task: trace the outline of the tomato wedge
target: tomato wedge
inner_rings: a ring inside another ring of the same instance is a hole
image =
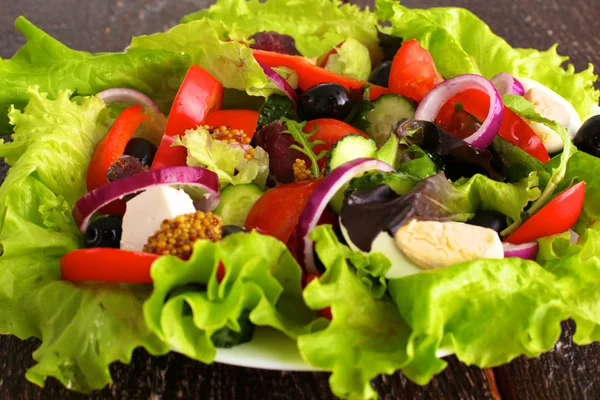
[[[227,110],[216,110],[209,113],[203,123],[210,126],[227,126],[236,129],[243,130],[249,138],[253,138],[258,121],[259,115],[259,111],[240,109],[231,109]]]
[[[300,56],[294,56],[259,50],[253,50],[253,54],[256,60],[261,62],[271,67],[285,66],[296,71],[298,75],[298,85],[302,90],[306,90],[318,84],[334,82],[343,86],[347,89],[358,89],[362,86],[369,83],[340,75],[327,70],[314,64],[307,58]],[[389,92],[387,88],[375,85],[371,85],[370,96],[370,100],[374,100],[384,94]]]
[[[317,145],[313,149],[317,156],[322,150],[330,151],[333,145],[333,144],[345,136],[352,134],[358,134],[366,138],[370,137],[357,128],[342,121],[328,118],[311,120],[307,122],[302,131],[306,133],[311,133],[317,128],[315,135],[311,137],[311,141],[323,141],[326,143]],[[319,160],[320,165],[325,163],[325,158]]]
[[[112,282],[137,284],[153,282],[150,273],[152,264],[159,256],[151,253],[135,252],[111,248],[93,248],[75,250],[68,253],[60,259],[61,279],[74,282],[89,281]]]
[[[135,105],[127,108],[117,117],[107,134],[100,140],[95,149],[86,174],[86,184],[88,191],[92,191],[109,183],[106,176],[109,167],[123,155],[126,145],[133,136],[138,128],[147,118],[141,105]]]
[[[579,217],[584,203],[586,182],[582,181],[561,193],[540,210],[524,222],[515,232],[505,239],[505,241],[513,244],[520,244],[528,242],[544,237],[561,233],[566,231],[574,225]]]
[[[222,84],[206,71],[198,65],[192,65],[188,71],[181,85],[173,103],[167,123],[165,135],[170,136],[183,135],[187,129],[193,129],[197,126],[202,124],[210,111],[220,109],[223,97],[223,88]]]
[[[309,199],[312,193],[322,180],[311,180],[280,185],[265,192],[254,204],[247,217],[244,225],[247,230],[255,230],[260,233],[272,236],[278,239],[284,243],[287,243],[297,225],[298,219],[305,205]]]
[[[443,79],[436,68],[431,54],[424,48],[419,43],[415,38],[404,42],[394,57],[391,67],[389,82],[389,90],[393,93],[398,94],[418,102],[420,102],[430,90],[443,81]]]

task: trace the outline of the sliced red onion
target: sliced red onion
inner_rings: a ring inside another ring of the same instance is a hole
[[[157,113],[161,113],[159,106],[149,97],[137,90],[125,88],[112,88],[100,92],[98,95],[106,104],[117,103],[131,105],[135,105],[139,104],[146,108],[150,109]]]
[[[300,258],[299,263],[304,266],[305,270],[310,273],[318,273],[315,263],[313,251],[313,242],[308,236],[311,231],[315,228],[324,211],[328,204],[337,192],[354,177],[367,171],[374,170],[378,170],[388,172],[394,171],[394,168],[388,164],[379,160],[367,158],[360,158],[345,163],[336,168],[323,178],[323,180],[315,189],[299,217],[295,232],[297,254]]]
[[[525,94],[524,85],[511,75],[505,72],[501,72],[490,79],[491,83],[497,88],[498,92],[502,95],[508,94],[512,94],[522,96]]]
[[[489,95],[490,101],[490,106],[488,114],[478,130],[464,140],[468,143],[477,148],[482,149],[486,148],[492,142],[499,130],[503,119],[504,110],[501,95],[491,82],[482,76],[471,74],[465,74],[450,79],[439,84],[426,95],[417,108],[414,119],[433,122],[441,109],[451,98],[469,89],[477,89],[482,91]]]
[[[156,185],[179,185],[188,187],[194,191],[202,193],[196,197],[207,200],[203,202],[207,212],[214,210],[218,204],[220,196],[218,176],[213,172],[200,167],[179,166],[181,167],[168,167],[138,174],[115,181],[90,192],[77,201],[72,213],[75,221],[82,232],[86,230],[92,215],[104,206],[129,194],[135,193]]]
[[[263,70],[266,76],[281,89],[283,93],[295,103],[298,99],[298,95],[290,84],[285,79],[269,66],[259,61],[257,61]]]
[[[579,236],[576,232],[571,229],[569,229],[570,237],[570,243],[572,244],[576,244],[579,240]]]
[[[539,244],[535,241],[516,245],[507,242],[503,243],[504,253],[505,258],[511,257],[515,257],[524,259],[529,260],[535,260],[539,249]]]

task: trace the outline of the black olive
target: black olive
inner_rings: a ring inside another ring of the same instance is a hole
[[[89,225],[84,236],[84,247],[87,248],[101,247],[118,248],[120,247],[120,243],[122,232],[122,216],[110,215],[98,218]]]
[[[336,83],[324,83],[313,86],[301,94],[301,106],[299,111],[302,119],[307,120],[322,118],[331,118],[340,120],[344,120],[350,113],[353,105],[348,92],[344,87]]]
[[[233,225],[224,225],[222,231],[222,238],[224,238],[230,235],[237,233],[242,232],[246,233],[247,232],[245,228],[241,226]]]
[[[391,68],[392,61],[386,61],[381,64],[376,68],[372,72],[369,78],[369,82],[373,84],[385,87],[388,87],[389,83],[389,79]]]
[[[578,148],[578,149],[596,157],[600,157],[600,115],[596,115],[585,122],[578,131],[574,139],[574,143]]]
[[[486,228],[490,228],[499,233],[508,227],[506,216],[501,213],[495,211],[487,210],[483,210],[476,213],[472,219],[468,221],[469,224],[479,226]]]
[[[142,138],[132,138],[127,144],[124,153],[124,155],[132,156],[138,159],[145,166],[150,167],[153,161],[155,155],[157,151],[157,147],[153,143],[146,139]]]

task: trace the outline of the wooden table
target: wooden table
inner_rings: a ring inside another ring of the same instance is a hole
[[[375,380],[374,384],[383,399],[600,399],[600,343],[580,348],[572,343],[573,324],[564,323],[564,335],[554,350],[534,360],[518,359],[505,366],[487,370],[466,366],[453,357],[449,358],[449,367],[424,388],[413,384],[400,373]],[[224,399],[328,399],[333,397],[328,389],[327,373],[295,373],[247,369],[218,364],[207,366],[175,354],[153,358],[138,349],[130,366],[116,365],[112,367],[114,384],[90,398],[165,399],[181,398]],[[21,0],[3,2],[0,18],[0,57],[10,57],[24,41],[11,25],[18,15],[23,14],[58,39],[75,48],[93,51],[113,51],[123,49],[133,35],[156,32],[176,24],[182,15],[203,7],[210,2],[203,0],[178,1],[174,0]],[[494,0],[405,0],[404,5],[424,7],[458,5],[470,8],[514,46],[546,48],[557,41],[562,54],[568,54],[578,69],[585,67],[589,61],[600,67],[600,9],[590,0]],[[24,377],[25,369],[32,365],[31,353],[40,343],[35,340],[21,341],[13,337],[0,337],[0,399],[56,398],[67,399],[82,397],[66,390],[54,380],[48,381],[44,390],[27,382]],[[363,6],[373,1],[359,1]]]

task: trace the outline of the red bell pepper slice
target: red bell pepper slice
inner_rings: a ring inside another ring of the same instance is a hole
[[[165,135],[170,136],[183,135],[187,129],[193,129],[202,124],[210,111],[220,109],[223,97],[223,87],[221,83],[210,74],[198,65],[193,65],[188,71],[172,105],[166,127]]]
[[[515,232],[505,239],[505,241],[513,244],[520,244],[529,242],[540,238],[557,234],[564,232],[571,228],[577,221],[581,212],[584,203],[586,182],[582,181],[561,193],[540,210],[524,222]]]
[[[109,183],[106,176],[109,167],[123,155],[126,145],[133,136],[139,127],[147,118],[141,105],[128,106],[117,118],[106,135],[100,140],[95,149],[86,174],[86,183],[88,191],[92,191]]]
[[[244,131],[248,138],[253,138],[258,121],[259,115],[259,111],[240,109],[230,109],[228,110],[218,110],[210,112],[203,123],[210,126],[227,126],[233,129],[239,129]]]
[[[60,267],[62,279],[68,281],[76,282],[89,281],[112,282],[136,284],[147,283],[152,283],[150,272],[152,264],[159,256],[155,254],[139,252],[135,252],[112,248],[91,248],[75,250],[68,253],[60,259]]]
[[[188,153],[186,147],[182,146],[178,146],[172,147],[172,145],[175,141],[175,137],[164,135],[155,156],[150,170],[154,170],[167,167],[178,166],[186,166],[188,162],[186,162]]]
[[[371,85],[370,92],[370,100],[374,100],[389,92],[387,88],[375,85],[372,85],[367,82],[358,80],[340,75],[320,67],[314,64],[307,58],[300,56],[286,55],[273,52],[258,50],[253,50],[253,54],[256,60],[261,62],[272,68],[282,66],[295,70],[298,75],[298,85],[302,90],[306,90],[318,84],[325,83],[337,83],[343,86],[347,89],[358,89],[366,84]]]

